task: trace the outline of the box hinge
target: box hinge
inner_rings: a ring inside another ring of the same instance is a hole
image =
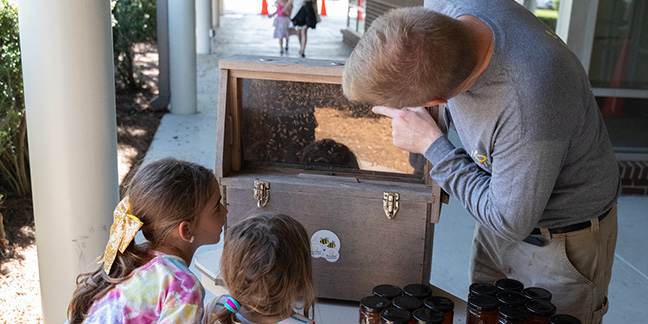
[[[393,219],[398,211],[399,207],[399,200],[400,196],[399,193],[391,192],[384,192],[383,195],[383,208],[388,219]]]
[[[260,208],[265,207],[268,201],[269,201],[270,193],[270,183],[265,181],[255,180],[254,183],[254,197],[257,202],[257,206]]]

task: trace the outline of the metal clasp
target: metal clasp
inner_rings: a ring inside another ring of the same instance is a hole
[[[400,197],[399,193],[384,192],[383,195],[383,208],[388,219],[393,219],[398,211],[399,207],[399,197]]]
[[[257,206],[260,208],[265,207],[269,199],[270,193],[270,183],[265,181],[255,180],[254,183],[254,198],[255,198],[257,202]]]

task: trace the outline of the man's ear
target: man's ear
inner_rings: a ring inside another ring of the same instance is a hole
[[[425,106],[428,107],[436,106],[437,105],[442,104],[446,104],[447,102],[447,100],[443,99],[432,99],[434,100],[427,101]]]
[[[178,229],[179,234],[181,238],[185,241],[190,243],[193,242],[193,237],[191,225],[188,221],[182,221],[179,226]]]

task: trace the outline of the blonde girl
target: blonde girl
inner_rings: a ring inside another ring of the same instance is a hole
[[[221,195],[217,180],[209,170],[196,164],[172,159],[162,159],[141,167],[126,188],[126,198],[119,203],[114,213],[114,222],[111,228],[109,241],[101,260],[101,265],[96,271],[79,275],[75,292],[68,308],[68,323],[200,323],[204,315],[203,299],[204,290],[198,279],[188,268],[195,251],[201,245],[214,244],[219,241],[227,210],[221,203]],[[132,239],[140,228],[148,242],[137,246]]]
[[[308,316],[315,302],[311,265],[310,244],[306,230],[299,222],[289,216],[270,213],[248,218],[228,228],[226,232],[221,261],[221,273],[230,294],[215,298],[206,311],[207,323],[228,324],[240,323],[245,324],[263,324],[267,323],[290,324],[310,324],[314,323]],[[295,308],[301,308],[302,314],[296,314]]]

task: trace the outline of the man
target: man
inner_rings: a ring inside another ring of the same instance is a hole
[[[429,0],[425,7],[396,9],[375,20],[359,42],[346,64],[343,79],[343,90],[350,99],[374,103],[373,112],[392,117],[394,145],[414,153],[422,153],[434,166],[429,174],[448,193],[458,199],[477,221],[470,267],[472,282],[492,282],[505,277],[521,280],[526,286],[539,286],[552,291],[558,312],[576,316],[584,323],[600,323],[608,307],[607,297],[617,233],[616,199],[619,188],[618,169],[609,138],[585,73],[579,61],[560,39],[538,19],[513,0]],[[446,103],[445,119],[456,129],[464,148],[456,148],[449,142],[423,107]]]

